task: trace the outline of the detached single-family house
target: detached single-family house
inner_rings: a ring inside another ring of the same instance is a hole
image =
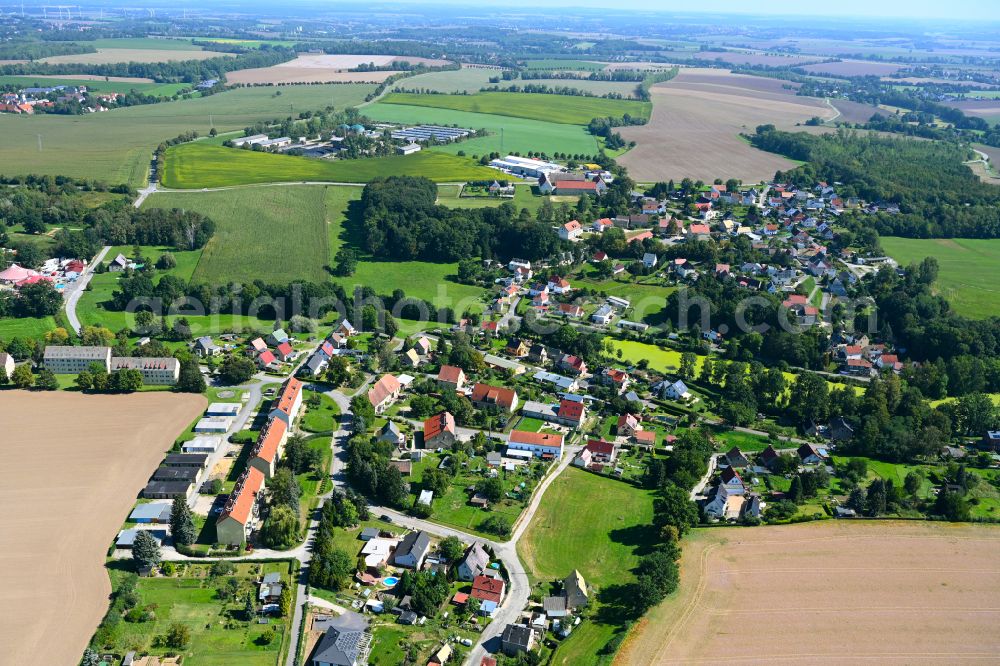
[[[676,380],[678,381],[668,384],[665,383],[663,390],[664,397],[676,400],[685,401],[689,400],[692,396],[690,392],[682,380]]]
[[[573,240],[579,238],[583,232],[583,228],[580,222],[575,219],[560,226],[558,234],[561,240]]]
[[[367,396],[376,413],[381,414],[398,399],[402,388],[397,378],[390,374],[384,374],[368,391]]]
[[[533,432],[514,430],[508,435],[508,449],[530,452],[535,457],[561,459],[564,438],[561,434]]]
[[[479,575],[473,579],[471,596],[483,602],[488,601],[492,601],[497,604],[501,604],[505,595],[505,584],[502,578]]]
[[[393,560],[396,566],[414,569],[419,569],[430,550],[431,544],[430,536],[426,532],[420,531],[415,531],[407,534],[399,543],[396,549]]]
[[[476,542],[466,550],[465,554],[458,564],[457,569],[457,575],[460,581],[473,581],[477,576],[481,576],[488,568],[490,561],[489,555],[485,550],[481,543]]]
[[[450,448],[457,438],[456,433],[456,428],[454,416],[445,411],[426,419],[423,424],[424,448]]]
[[[387,421],[385,425],[380,429],[377,437],[379,441],[388,442],[396,446],[403,446],[406,442],[406,438],[398,426],[392,421]]]
[[[279,328],[269,333],[266,339],[269,344],[275,346],[288,342],[289,338],[287,334],[284,330]]]
[[[642,262],[645,268],[650,269],[655,267],[658,262],[658,258],[656,254],[647,252],[643,255]]]
[[[222,352],[222,348],[215,344],[211,336],[203,336],[194,341],[193,348],[194,353],[200,357],[204,358],[217,355]]]
[[[804,465],[805,464],[817,464],[824,461],[828,457],[824,449],[817,448],[810,444],[805,443],[798,448],[797,452]]]
[[[501,648],[504,654],[512,657],[522,652],[530,652],[533,648],[535,644],[535,633],[531,628],[525,625],[515,624],[508,624],[504,629],[501,635]]]
[[[475,383],[470,399],[474,406],[481,409],[494,407],[508,413],[513,413],[517,406],[518,400],[516,392],[511,389],[480,383]]]
[[[318,643],[311,659],[310,666],[363,666],[368,663],[368,652],[372,637],[368,630],[368,621],[363,615],[348,611],[326,623],[326,631]]]
[[[443,387],[457,391],[463,388],[465,381],[465,375],[463,370],[459,367],[447,365],[442,365],[439,371],[437,378],[438,383]]]
[[[635,433],[641,430],[641,426],[637,417],[631,414],[623,414],[618,419],[616,429],[617,436],[628,437],[634,436]]]

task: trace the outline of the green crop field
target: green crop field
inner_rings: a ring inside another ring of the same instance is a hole
[[[298,279],[319,282],[326,278],[324,267],[329,261],[328,234],[325,225],[325,188],[316,186],[268,186],[209,192],[173,193],[153,193],[144,204],[147,208],[180,208],[205,214],[216,222],[216,232],[205,248],[192,278],[194,282],[213,284],[260,279],[268,282],[285,283]]]
[[[40,76],[32,75],[20,76],[8,75],[0,77],[0,85],[10,85],[22,87],[39,87],[63,85],[70,86],[86,86],[90,92],[105,93],[127,93],[133,90],[147,95],[164,96],[171,96],[182,90],[192,88],[191,84],[177,83],[133,82],[69,79],[56,76]]]
[[[886,253],[904,266],[912,262],[918,262],[928,256],[936,257],[940,267],[936,288],[941,295],[947,298],[956,312],[967,317],[980,318],[1000,315],[1000,247],[1000,239],[914,239],[894,237],[883,237],[880,242]]]
[[[481,155],[497,152],[505,153],[537,151],[549,154],[562,151],[571,154],[595,155],[599,152],[597,140],[582,126],[517,118],[509,116],[416,106],[377,103],[363,108],[364,115],[376,120],[408,124],[427,124],[452,125],[479,130],[487,129],[489,136],[438,146],[430,149],[435,152],[445,152],[454,154],[461,151],[469,155]]]
[[[97,178],[113,183],[126,182],[136,186],[143,186],[152,152],[160,142],[192,129],[205,136],[213,126],[220,131],[242,129],[253,122],[284,117],[292,113],[333,105],[339,108],[358,104],[375,88],[372,84],[241,88],[206,97],[125,108],[103,113],[75,116],[40,114],[30,116],[0,115],[0,134],[3,138],[3,159],[0,170],[3,175],[34,174],[63,175],[80,178]]]
[[[568,59],[541,59],[537,60],[528,60],[525,67],[530,70],[563,70],[586,71],[601,71],[608,65],[605,63]]]
[[[498,75],[498,72],[482,69],[463,68],[463,69],[427,73],[399,81],[396,86],[406,89],[423,89],[443,93],[476,93],[483,87],[491,85],[489,79]]]
[[[314,181],[364,183],[379,177],[398,175],[424,176],[440,182],[493,179],[499,173],[492,168],[481,166],[470,159],[439,152],[423,151],[412,155],[352,160],[324,160],[235,149],[194,142],[168,148],[163,182],[167,187],[184,189],[266,183]]]
[[[615,100],[593,97],[523,93],[488,92],[471,95],[407,94],[395,92],[382,99],[380,104],[394,104],[447,109],[477,113],[490,114],[565,124],[587,125],[594,117],[620,117],[626,114],[641,118],[648,118],[651,110],[651,103],[632,100]]]
[[[544,85],[555,88],[560,87],[576,88],[597,95],[616,93],[628,97],[634,97],[639,82],[617,81],[593,81],[585,79],[532,79],[521,82],[512,82],[519,85]],[[501,88],[506,84],[500,83]]]
[[[615,479],[599,476],[571,467],[551,484],[533,520],[518,545],[518,552],[533,580],[543,582],[564,578],[574,569],[580,570],[591,590],[591,599],[599,600],[600,607],[589,615],[559,647],[552,663],[577,665],[603,663],[599,654],[601,649],[624,624],[626,618],[619,608],[604,605],[614,594],[614,588],[634,582],[633,567],[655,542],[652,525],[654,496],[652,492]],[[598,497],[602,511],[566,510],[570,507],[582,508],[592,504]],[[619,603],[628,603],[617,594]]]

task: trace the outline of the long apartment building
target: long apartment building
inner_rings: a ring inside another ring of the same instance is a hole
[[[123,369],[136,369],[142,374],[144,384],[151,385],[175,385],[179,379],[180,361],[172,357],[111,357],[111,371]]]
[[[110,347],[98,346],[47,345],[45,349],[43,361],[44,367],[55,374],[77,374],[89,370],[92,364],[98,364],[107,372],[111,371],[112,356]]]
[[[218,543],[235,546],[245,545],[251,533],[258,527],[260,520],[260,510],[264,499],[265,479],[264,474],[254,467],[248,467],[238,480],[229,498],[217,520],[216,530]]]

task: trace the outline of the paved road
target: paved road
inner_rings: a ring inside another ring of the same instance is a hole
[[[79,334],[82,328],[81,324],[76,314],[76,309],[79,299],[83,293],[93,274],[95,267],[103,261],[106,255],[110,250],[112,246],[104,246],[86,267],[75,283],[67,287],[68,293],[68,297],[66,298],[65,309],[68,322],[73,331]]]
[[[725,454],[717,453],[711,456],[709,461],[708,470],[690,492],[690,500],[695,501],[697,497],[701,495],[713,475],[718,463],[718,460]]]
[[[158,190],[158,184],[154,181],[150,181],[146,187],[138,191],[138,195],[133,204],[135,208],[140,208],[142,204],[148,196]]]

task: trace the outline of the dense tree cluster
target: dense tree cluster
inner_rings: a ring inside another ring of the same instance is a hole
[[[550,256],[563,246],[550,227],[535,220],[525,211],[518,213],[512,204],[476,209],[453,209],[435,205],[437,194],[436,186],[428,179],[415,177],[391,177],[374,181],[365,187],[361,202],[366,249],[376,257],[406,260],[420,259],[438,262],[453,261],[468,257],[519,257],[534,259]]]

